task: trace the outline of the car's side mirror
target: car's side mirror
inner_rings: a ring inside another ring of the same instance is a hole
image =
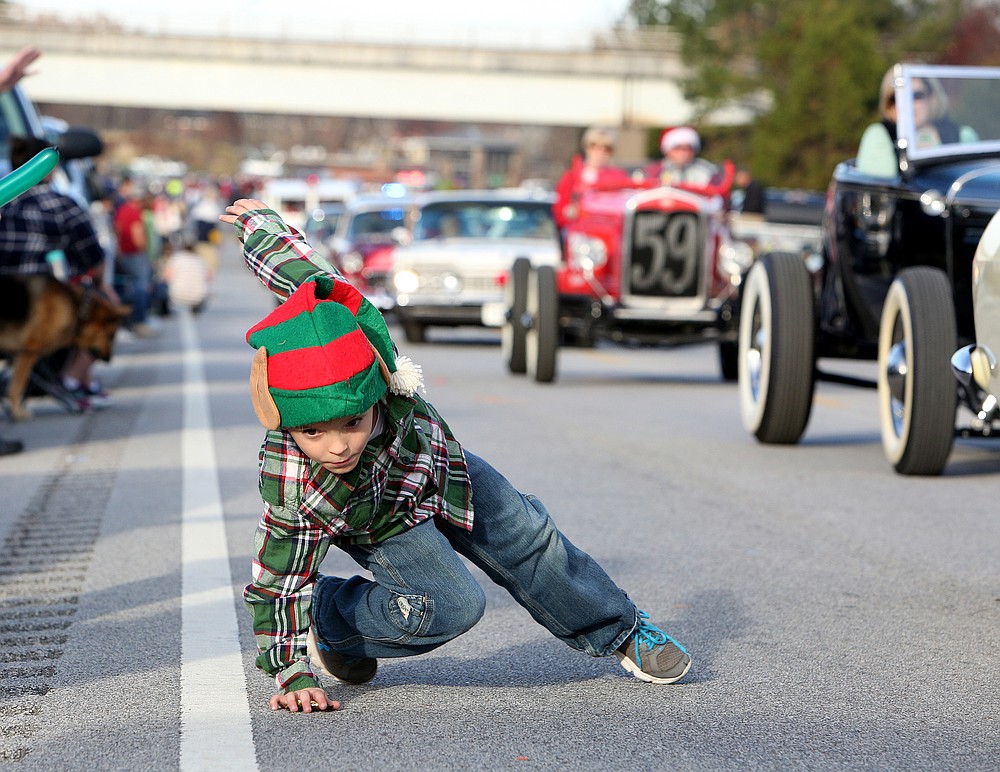
[[[396,227],[391,232],[391,236],[394,241],[401,246],[409,246],[412,242],[412,237],[409,230],[403,227]]]
[[[89,128],[71,127],[62,132],[57,145],[62,160],[68,160],[88,158],[100,155],[104,149],[103,141],[96,132]]]

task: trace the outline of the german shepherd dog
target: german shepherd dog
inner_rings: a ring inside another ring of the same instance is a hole
[[[21,420],[31,417],[31,413],[23,404],[30,377],[39,359],[67,347],[85,349],[101,360],[107,361],[111,359],[113,339],[121,322],[128,316],[129,309],[114,303],[96,289],[67,285],[48,274],[0,276],[0,356],[12,360],[11,374],[6,395],[14,418]]]

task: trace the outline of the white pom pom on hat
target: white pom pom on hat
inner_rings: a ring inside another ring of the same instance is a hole
[[[396,395],[412,396],[417,390],[426,391],[423,380],[422,367],[412,361],[408,356],[398,356],[395,361],[396,371],[391,374],[388,384],[389,390]]]

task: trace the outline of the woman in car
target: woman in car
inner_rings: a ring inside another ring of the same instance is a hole
[[[592,126],[586,130],[582,138],[582,146],[583,154],[574,156],[571,166],[563,175],[556,187],[556,199],[553,211],[555,221],[560,230],[579,216],[579,199],[582,193],[589,189],[610,189],[616,187],[624,187],[632,183],[631,177],[625,170],[611,164],[615,146],[616,134],[613,129],[601,126]]]
[[[958,125],[947,117],[948,105],[947,96],[938,81],[932,78],[912,78],[910,85],[917,148],[930,147],[942,144],[973,142],[978,138],[971,127]],[[892,178],[899,174],[899,162],[896,152],[897,128],[897,106],[895,102],[894,67],[887,71],[880,86],[879,107],[881,121],[870,125],[865,131],[860,142],[856,160],[856,168],[860,171],[873,176]]]

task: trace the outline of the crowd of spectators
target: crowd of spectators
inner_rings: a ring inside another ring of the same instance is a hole
[[[92,167],[85,200],[62,185],[58,167],[43,180],[0,208],[0,275],[49,274],[64,282],[84,285],[131,309],[118,337],[151,338],[159,335],[163,320],[182,305],[200,312],[209,303],[220,238],[219,219],[228,200],[257,194],[252,180],[239,182],[202,177],[155,179],[120,170],[100,172]],[[71,349],[49,356],[44,363],[62,382],[64,402],[68,394],[79,410],[111,406],[111,397],[93,370],[96,362],[88,351]],[[24,48],[0,70],[0,92],[14,87],[40,55],[36,49]],[[8,137],[10,168],[17,169],[50,144],[46,139],[30,136]],[[22,441],[0,438],[0,456],[22,451]]]
[[[59,189],[50,177],[0,209],[0,274],[50,273],[67,282],[88,284],[131,310],[118,336],[126,338],[154,338],[160,333],[163,321],[182,305],[201,312],[209,303],[221,234],[217,223],[227,196],[252,192],[210,179],[172,180],[144,180],[127,172],[117,176],[100,176],[92,180],[91,202],[87,208]],[[64,387],[77,398],[80,409],[108,407],[112,401],[105,387],[91,371],[95,360],[84,351],[61,352],[55,365],[60,368]],[[11,165],[15,169],[47,145],[43,140],[27,137],[11,137]],[[17,441],[0,441],[0,455],[21,449]]]

